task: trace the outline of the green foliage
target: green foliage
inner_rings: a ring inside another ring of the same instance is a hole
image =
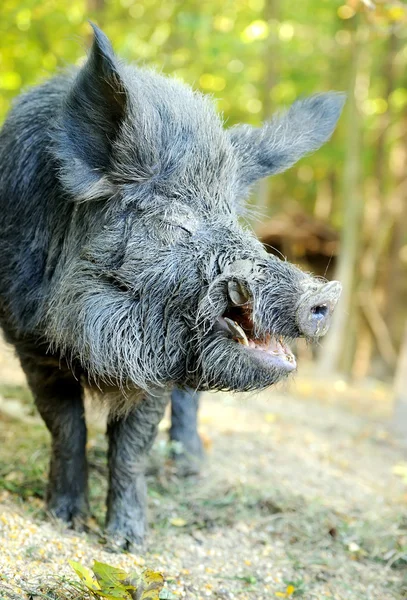
[[[81,583],[79,588],[98,599],[105,598],[111,600],[168,600],[174,597],[168,589],[164,587],[164,578],[162,574],[145,568],[139,575],[129,574],[121,569],[108,564],[95,561],[91,570],[74,561],[69,561],[70,565],[80,580]]]
[[[229,125],[242,121],[257,125],[273,111],[292,102],[298,96],[328,89],[346,89],[349,66],[352,60],[351,29],[357,7],[366,14],[366,22],[370,23],[367,42],[373,76],[369,96],[363,99],[364,118],[369,138],[375,135],[374,118],[387,109],[387,103],[383,96],[386,84],[380,72],[386,40],[392,23],[400,24],[397,35],[404,40],[406,33],[403,25],[406,15],[402,7],[395,3],[380,4],[373,10],[368,8],[369,2],[347,3],[340,0],[306,0],[288,3],[276,0],[226,0],[221,6],[213,1],[199,3],[170,0],[150,0],[144,3],[133,0],[42,0],[3,0],[0,9],[0,120],[5,116],[12,100],[21,90],[46,78],[67,65],[82,63],[91,34],[87,20],[92,19],[104,28],[111,38],[118,53],[126,59],[154,66],[180,78],[197,88],[214,96]],[[312,208],[318,186],[332,170],[339,171],[342,160],[343,122],[335,142],[326,146],[316,159],[308,158],[305,166],[301,164],[286,175],[275,179],[274,195],[286,201],[290,198]],[[397,113],[407,105],[407,93],[403,85],[398,85],[391,97],[391,108]],[[365,157],[369,168],[373,168],[373,155]]]
[[[10,421],[0,419],[0,437],[2,441],[2,454],[0,462],[0,491],[5,490],[26,501],[30,501],[33,510],[38,510],[38,505],[42,506],[43,499],[45,495],[45,484],[48,468],[48,436],[43,426]]]

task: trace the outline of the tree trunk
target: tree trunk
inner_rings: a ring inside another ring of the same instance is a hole
[[[270,118],[272,111],[272,104],[270,92],[275,85],[277,80],[276,68],[277,58],[276,49],[278,45],[273,33],[270,33],[265,46],[263,61],[265,65],[265,73],[264,82],[262,90],[262,120],[265,121]],[[258,186],[256,207],[261,215],[267,215],[269,207],[269,202],[271,186],[270,178],[260,180]],[[268,23],[278,19],[278,0],[266,0],[264,11],[264,18]]]
[[[407,125],[407,111],[406,109],[401,122],[402,137],[397,148],[398,158],[397,176],[396,187],[392,195],[389,210],[392,217],[393,227],[391,233],[388,259],[384,269],[383,286],[385,293],[385,319],[395,346],[399,347],[401,343],[402,324],[405,317],[407,298],[407,272],[406,265],[401,258],[401,252],[407,241],[407,139],[406,131]]]
[[[341,234],[340,253],[337,268],[336,278],[343,284],[342,296],[335,312],[331,328],[323,345],[319,362],[319,369],[324,373],[330,375],[340,370],[346,346],[352,348],[354,341],[350,339],[352,332],[348,323],[356,321],[355,316],[354,291],[356,264],[358,256],[362,218],[363,200],[359,183],[361,164],[361,118],[357,104],[356,91],[362,56],[363,46],[362,32],[358,24],[358,17],[354,17],[355,21],[355,27],[352,33],[352,59],[349,77],[347,109],[347,131],[342,191],[343,197],[343,211],[344,217]]]
[[[391,119],[390,104],[390,97],[395,87],[395,63],[398,46],[398,40],[392,31],[387,42],[387,50],[384,56],[381,72],[385,85],[385,90],[383,96],[387,103],[388,108],[379,118],[378,136],[376,149],[374,186],[371,193],[367,195],[365,213],[365,233],[369,240],[360,262],[360,283],[358,293],[358,300],[364,319],[361,323],[366,333],[375,342],[375,346],[371,345],[371,358],[379,357],[384,368],[393,371],[396,359],[396,353],[392,339],[382,313],[382,303],[380,303],[377,286],[381,267],[387,252],[390,234],[394,219],[391,208],[392,203],[389,194],[389,161],[387,147]],[[359,377],[367,376],[369,369],[369,364],[365,363],[366,372],[358,372]],[[361,344],[366,347],[366,341],[362,336],[358,336],[357,346]]]
[[[93,12],[97,12],[98,13],[102,12],[105,6],[105,0],[87,0],[87,6],[89,11],[93,13]]]

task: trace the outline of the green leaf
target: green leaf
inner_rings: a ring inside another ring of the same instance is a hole
[[[112,588],[109,591],[97,590],[93,593],[102,598],[105,598],[109,600],[131,600],[132,596],[131,596],[129,591],[123,586],[119,586]]]
[[[128,576],[123,570],[106,564],[95,561],[92,569],[93,573],[89,569],[74,561],[69,561],[70,565],[85,586],[96,596],[110,600],[131,600],[130,590],[134,589],[132,585],[127,585],[123,582]]]
[[[128,585],[127,582],[129,575],[121,569],[101,562],[95,561],[92,569],[96,577],[101,589],[97,594],[104,598],[129,600],[131,597],[129,591],[134,589],[133,585]]]
[[[104,584],[116,585],[118,583],[128,578],[128,574],[121,569],[107,564],[96,561],[95,560],[92,569],[97,579],[103,588]]]
[[[100,589],[99,583],[95,580],[92,573],[89,569],[74,561],[68,560],[69,564],[81,581],[87,588],[93,592],[98,592]]]

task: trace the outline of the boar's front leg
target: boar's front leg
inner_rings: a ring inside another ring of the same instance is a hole
[[[59,368],[58,360],[53,361],[52,357],[20,355],[20,360],[35,400],[36,405],[52,437],[52,450],[47,498],[47,507],[52,514],[78,529],[83,528],[88,514],[88,497],[86,447],[87,434],[84,414],[83,393],[81,384],[68,369]]]
[[[108,461],[109,467],[109,487],[107,505],[106,531],[112,549],[123,549],[131,551],[134,547],[143,543],[147,525],[146,516],[146,498],[145,463],[147,455],[156,437],[158,425],[163,416],[168,399],[168,394],[160,396],[148,396],[140,400],[126,417],[111,416],[108,422],[107,433],[109,441]]]

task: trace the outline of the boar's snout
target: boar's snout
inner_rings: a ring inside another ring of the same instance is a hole
[[[329,328],[333,312],[342,291],[342,285],[337,281],[333,281],[322,285],[315,291],[306,291],[300,299],[297,312],[297,323],[300,330],[304,336],[315,338],[325,335]]]

